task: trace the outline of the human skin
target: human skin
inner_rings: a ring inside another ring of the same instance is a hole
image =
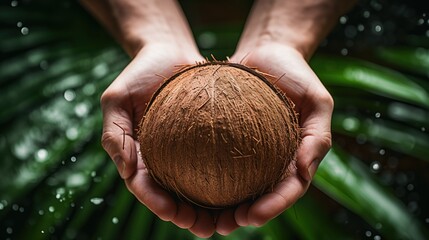
[[[261,0],[255,2],[244,31],[231,61],[239,62],[269,74],[271,79],[295,104],[295,109],[299,115],[302,141],[296,156],[295,167],[286,179],[276,185],[272,191],[251,202],[242,204],[230,212],[221,214],[216,227],[219,233],[226,235],[239,226],[260,226],[277,216],[296,202],[306,192],[319,165],[331,146],[331,117],[333,109],[333,100],[329,93],[309,66],[308,62],[315,50],[336,23],[339,17],[354,5],[354,1],[328,0],[304,0],[294,1],[272,0]],[[236,226],[230,218],[234,218]]]
[[[161,219],[172,222],[178,226],[187,229],[199,237],[210,237],[216,230],[219,234],[227,235],[240,226],[261,226],[281,213],[294,203],[306,192],[319,164],[331,146],[330,126],[333,102],[331,97],[307,63],[320,42],[336,23],[338,18],[351,7],[352,2],[337,0],[264,0],[256,1],[248,20],[236,51],[230,60],[234,62],[240,62],[274,76],[271,80],[295,102],[302,129],[302,141],[296,157],[296,166],[289,177],[275,186],[274,190],[251,202],[243,203],[236,207],[218,211],[203,209],[184,202],[177,201],[151,178],[138,152],[139,148],[135,132],[145,109],[145,105],[164,79],[172,75],[177,65],[192,64],[203,60],[194,41],[186,20],[177,2],[170,0],[147,0],[143,1],[127,0],[81,0],[82,4],[103,24],[122,46],[132,59],[130,63],[105,91],[100,99],[103,112],[103,126],[102,145],[117,166],[119,173],[131,193]],[[126,134],[124,145],[123,138],[124,130]]]
[[[128,65],[103,93],[101,99],[101,104],[103,115],[103,124],[102,145],[116,165],[119,173],[130,192],[134,194],[137,199],[161,219],[166,221],[170,221],[182,228],[188,229],[197,236],[204,237],[211,236],[215,231],[212,213],[207,210],[195,207],[185,202],[178,202],[151,178],[139,154],[136,130],[142,117],[147,103],[156,89],[160,86],[165,77],[171,76],[177,68],[176,66],[186,64],[194,64],[204,60],[199,53],[194,41],[190,30],[177,2],[169,0],[148,0],[144,1],[124,0],[113,0],[109,1],[97,0],[80,1],[109,31],[123,47],[132,59]],[[122,139],[125,130],[125,145]]]

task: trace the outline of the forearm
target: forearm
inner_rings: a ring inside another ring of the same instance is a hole
[[[117,40],[132,57],[146,44],[167,42],[172,45],[176,45],[181,48],[189,48],[196,49],[190,29],[177,1],[172,0],[102,0],[79,0],[99,21]]]
[[[239,44],[237,51],[250,51],[252,48],[261,44],[272,43],[284,44],[292,47],[299,51],[307,60],[309,59],[319,44],[326,36],[337,22],[338,18],[353,6],[356,0],[349,1],[339,0],[260,0],[255,2]]]

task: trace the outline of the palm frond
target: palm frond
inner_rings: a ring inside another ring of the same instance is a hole
[[[400,201],[395,198],[393,194],[388,191],[381,186],[368,171],[366,167],[356,158],[346,154],[337,147],[334,147],[328,154],[320,166],[314,180],[314,184],[323,191],[356,213],[381,232],[389,239],[425,239],[428,235],[427,231],[407,210]]]
[[[44,1],[40,2],[26,1],[15,7],[4,1],[0,5],[0,125],[1,176],[0,187],[0,238],[35,239],[57,238],[68,239],[173,239],[197,239],[188,232],[158,219],[129,193],[99,142],[102,118],[98,102],[102,92],[127,64],[129,60],[123,52],[75,1]],[[364,151],[362,142],[400,156],[406,156],[410,164],[427,164],[429,144],[429,97],[427,75],[427,40],[419,38],[418,43],[397,47],[377,47],[371,52],[378,64],[360,59],[319,54],[311,61],[311,66],[332,94],[336,103],[332,124],[334,135],[348,138],[348,144]],[[261,228],[248,227],[239,229],[226,238],[216,234],[211,239],[337,239],[350,239],[363,238],[364,234],[344,228],[344,223],[332,217],[333,213],[344,211],[356,215],[358,224],[352,226],[361,229],[371,226],[374,231],[389,239],[428,239],[429,235],[422,219],[428,216],[425,212],[416,213],[406,208],[403,199],[394,194],[392,188],[380,182],[380,177],[367,165],[375,159],[359,157],[341,147],[344,143],[334,137],[335,146],[322,162],[313,183],[321,192],[311,191],[293,207]],[[215,53],[216,57],[230,54],[243,25],[235,23],[228,27],[217,24],[193,29],[197,39],[202,34],[212,34],[218,42],[210,47],[202,47],[202,53]],[[420,189],[420,202],[428,201],[428,196]]]

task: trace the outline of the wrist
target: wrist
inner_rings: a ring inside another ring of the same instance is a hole
[[[238,47],[238,49],[242,48],[250,50],[256,46],[274,43],[292,48],[299,52],[307,60],[309,60],[314,51],[336,23],[339,17],[347,11],[352,5],[354,1],[330,0],[307,0],[293,1],[271,0],[260,0],[255,3]]]
[[[168,62],[173,62],[179,65],[183,64],[184,65],[194,64],[198,62],[204,61],[204,59],[197,48],[190,45],[185,47],[174,44],[170,42],[165,42],[161,41],[157,42],[153,41],[148,41],[145,45],[138,49],[136,49],[135,55],[132,56],[133,59],[140,58],[137,56],[144,56],[150,59],[157,59],[153,64],[164,65],[168,65]]]
[[[175,0],[147,0],[143,1],[125,0],[80,0],[83,5],[104,25],[122,46],[129,55],[133,57],[147,44],[158,43],[164,43],[174,44],[184,48],[189,48],[196,47],[194,42],[193,37],[186,20],[178,4]]]
[[[195,53],[199,53],[198,47],[192,37],[187,35],[182,32],[180,34],[169,31],[159,31],[147,29],[142,29],[140,32],[138,29],[134,29],[124,34],[121,44],[126,51],[128,52],[130,56],[134,56],[140,51],[144,48],[149,47],[152,49],[158,48],[160,51],[164,51],[168,49],[176,51],[181,50],[184,54],[187,52],[191,55]]]

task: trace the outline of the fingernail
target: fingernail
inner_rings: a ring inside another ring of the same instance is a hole
[[[311,181],[311,180],[315,174],[320,163],[321,162],[317,159],[315,159],[310,165],[308,169],[309,179],[306,180],[310,181]]]

